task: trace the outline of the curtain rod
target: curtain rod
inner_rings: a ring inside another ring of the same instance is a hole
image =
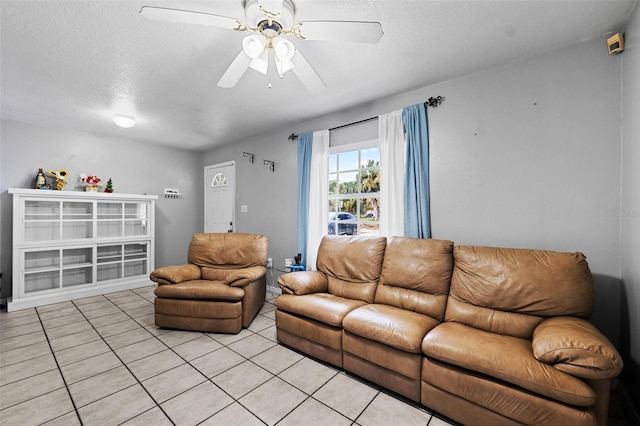
[[[431,97],[424,103],[425,107],[437,107],[445,101],[445,97],[441,96]],[[342,128],[351,126],[378,119],[378,116],[377,116],[342,125],[333,128],[327,129],[330,131],[336,130]],[[292,141],[297,139],[299,135],[292,133],[287,139]]]

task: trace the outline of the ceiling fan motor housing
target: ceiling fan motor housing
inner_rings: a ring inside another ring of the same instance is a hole
[[[265,8],[267,12],[274,14],[280,12],[280,16],[276,19],[274,19],[273,23],[270,27],[266,21],[263,26],[261,23],[267,19],[260,9],[260,5],[258,0],[246,0],[245,5],[245,15],[246,23],[249,28],[256,28],[262,26],[262,31],[269,32],[263,35],[274,36],[278,35],[281,29],[290,30],[294,23],[294,14],[295,12],[293,4],[291,0],[282,0],[282,11],[273,10],[269,10]]]

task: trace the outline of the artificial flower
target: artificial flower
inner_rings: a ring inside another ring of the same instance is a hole
[[[69,174],[69,172],[65,169],[60,169],[57,171],[53,171],[49,170],[48,173],[48,174],[52,175],[55,179],[59,180],[63,180],[67,178]]]
[[[80,182],[85,183],[89,185],[97,185],[101,180],[98,176],[92,175],[87,175],[83,173],[82,175],[81,173],[79,178]]]

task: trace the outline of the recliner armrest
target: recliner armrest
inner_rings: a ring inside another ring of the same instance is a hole
[[[201,278],[201,268],[193,264],[185,264],[183,265],[162,267],[154,270],[150,275],[150,279],[160,285],[170,284],[174,284],[192,280],[196,280]]]
[[[259,279],[263,277],[266,273],[266,268],[262,266],[254,266],[236,270],[231,270],[225,277],[224,282],[229,285],[233,287],[238,287],[246,285]]]
[[[588,379],[604,379],[616,377],[621,371],[623,367],[623,361],[615,348],[608,339],[587,320],[575,317],[562,316],[549,318],[538,325],[534,331],[532,341],[533,356],[540,361],[553,366],[559,370],[577,377]]]
[[[299,271],[281,275],[278,279],[278,283],[283,292],[287,294],[302,295],[307,294],[328,292],[328,282],[327,277],[324,273],[317,271]]]

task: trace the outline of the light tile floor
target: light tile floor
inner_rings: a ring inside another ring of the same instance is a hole
[[[434,415],[424,408],[384,392],[378,387],[279,345],[276,340],[274,295],[269,294],[267,302],[249,328],[235,335],[168,330],[155,327],[153,311],[154,286],[6,313],[0,313],[0,418],[3,425],[161,425],[276,425],[404,425],[443,426],[454,424]]]

